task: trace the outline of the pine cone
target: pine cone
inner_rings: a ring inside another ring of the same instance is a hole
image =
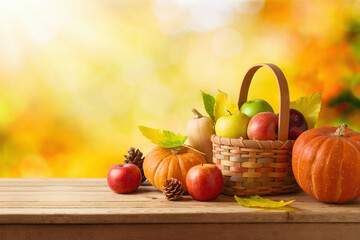
[[[139,167],[140,170],[142,175],[142,181],[143,183],[146,179],[145,174],[144,176],[143,166],[144,156],[143,158],[143,153],[138,149],[135,150],[135,148],[131,147],[129,151],[128,150],[129,155],[125,155],[123,156],[127,159],[123,161],[125,162],[123,163],[130,163],[134,164]]]
[[[184,188],[181,182],[174,178],[173,178],[165,180],[163,188],[163,192],[167,199],[171,201],[172,200],[179,200],[181,199],[184,192]]]

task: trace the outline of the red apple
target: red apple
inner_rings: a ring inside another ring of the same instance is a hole
[[[223,180],[223,176],[220,169],[216,166],[212,164],[201,164],[193,167],[188,171],[186,178],[186,186],[190,195],[196,200],[205,201],[211,200],[217,198],[221,193],[223,189],[224,182]]]
[[[277,139],[278,117],[275,113],[269,112],[262,112],[264,113],[259,113],[253,116],[248,125],[247,134],[249,139],[251,140],[255,139],[256,140],[275,140]]]
[[[108,173],[107,180],[109,186],[114,192],[119,193],[127,193],[135,191],[139,186],[141,182],[142,178],[140,169],[135,165],[133,164],[118,164],[111,167]]]
[[[289,128],[289,134],[288,138],[295,141],[300,134],[308,129],[307,123],[302,113],[294,109],[290,109]]]

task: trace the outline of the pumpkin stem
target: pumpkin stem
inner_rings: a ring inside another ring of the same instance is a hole
[[[193,150],[201,154],[206,155],[206,154],[190,146],[191,145],[184,144],[183,146]]]
[[[337,128],[335,133],[334,135],[341,137],[341,136],[345,136],[345,130],[348,126],[348,125],[344,123],[342,124]]]
[[[172,154],[178,154],[180,152],[180,148],[178,147],[173,148],[171,150]]]
[[[198,119],[204,116],[196,109],[194,107],[192,110],[193,114],[194,112],[194,118],[196,119]]]

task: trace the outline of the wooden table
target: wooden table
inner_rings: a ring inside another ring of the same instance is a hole
[[[360,239],[360,200],[343,205],[327,204],[319,202],[303,193],[267,197],[274,200],[296,200],[291,206],[292,210],[268,210],[242,207],[235,202],[234,197],[220,196],[216,201],[202,202],[192,200],[190,196],[185,196],[182,201],[171,202],[165,199],[161,192],[149,185],[140,187],[137,192],[130,194],[115,194],[109,190],[105,179],[0,179],[0,240],[14,239],[19,240],[44,239],[48,240],[57,239],[155,239],[286,239]]]

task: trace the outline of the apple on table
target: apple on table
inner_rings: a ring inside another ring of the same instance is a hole
[[[222,173],[220,169],[216,165],[210,164],[200,164],[191,168],[188,172],[186,178],[186,186],[190,195],[195,199],[201,201],[205,201],[212,200],[218,197],[221,193],[223,189],[224,182]]]
[[[130,164],[118,164],[111,167],[108,173],[107,180],[110,189],[117,193],[127,193],[135,191],[139,186],[141,182],[142,178],[141,171],[136,165],[128,163]]]

